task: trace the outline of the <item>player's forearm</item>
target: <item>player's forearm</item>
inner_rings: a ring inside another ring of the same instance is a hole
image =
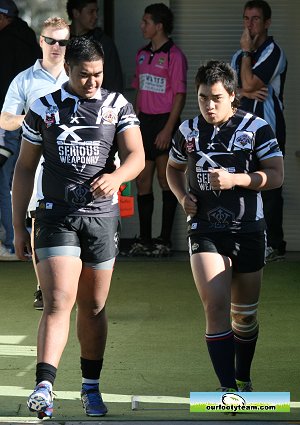
[[[259,87],[256,87],[256,83],[253,72],[252,71],[251,57],[243,57],[242,60],[241,67],[241,71],[240,75],[242,83],[242,88],[244,92],[243,94],[244,96],[246,91],[250,92],[253,90],[257,89]]]
[[[6,112],[2,112],[0,118],[0,127],[4,129],[5,130],[11,131],[16,130],[21,127],[24,119],[25,115],[16,115]]]
[[[167,166],[166,173],[168,184],[172,192],[173,192],[177,199],[181,205],[184,198],[187,194],[187,185],[186,176],[184,170],[180,170],[168,164]]]
[[[234,182],[235,186],[239,186],[245,188],[259,191],[264,190],[268,190],[277,188],[281,186],[283,182],[283,169],[281,173],[278,169],[265,169],[262,171],[257,171],[253,173],[246,174],[234,174]]]
[[[125,160],[121,163],[120,167],[115,170],[114,173],[119,178],[121,182],[130,181],[136,178],[145,167],[145,157],[144,150],[142,149],[137,152],[132,152],[128,154]]]

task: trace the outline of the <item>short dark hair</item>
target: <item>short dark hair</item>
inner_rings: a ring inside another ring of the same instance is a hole
[[[251,0],[247,2],[244,7],[244,11],[247,9],[251,9],[256,8],[261,9],[263,14],[264,20],[265,21],[272,18],[271,17],[272,13],[270,5],[264,0]]]
[[[237,96],[237,75],[235,71],[228,63],[220,61],[214,60],[209,60],[206,64],[199,67],[198,71],[195,78],[195,82],[197,91],[198,92],[200,85],[203,84],[210,86],[216,83],[221,82],[229,95],[230,95],[234,92],[236,96],[232,104],[233,107],[237,107],[239,103]]]
[[[104,54],[102,46],[100,42],[91,37],[87,37],[81,36],[83,37],[75,37],[70,40],[66,48],[65,57],[65,62],[71,67],[85,61],[88,62],[96,61],[100,59],[104,62]]]
[[[73,18],[73,9],[79,10],[81,12],[82,9],[90,3],[97,3],[97,0],[67,0],[66,6],[66,10],[69,18],[71,21]]]
[[[167,35],[171,34],[173,29],[173,14],[169,7],[168,7],[163,3],[156,3],[150,5],[146,7],[144,12],[145,14],[149,14],[152,16],[152,20],[157,24],[162,23],[164,30]]]

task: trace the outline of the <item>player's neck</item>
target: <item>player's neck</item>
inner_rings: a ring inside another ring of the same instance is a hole
[[[168,40],[169,42],[169,37],[168,37],[164,34],[157,34],[156,36],[151,39],[152,50],[155,51],[159,50]]]
[[[70,32],[71,36],[81,36],[88,33],[89,31],[89,29],[83,27],[79,22],[73,21],[70,26]]]

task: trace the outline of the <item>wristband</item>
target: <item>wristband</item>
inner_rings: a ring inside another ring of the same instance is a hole
[[[251,57],[252,56],[252,52],[250,51],[242,51],[242,57]]]

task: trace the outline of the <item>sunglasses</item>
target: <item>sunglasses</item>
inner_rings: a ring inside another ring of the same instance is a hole
[[[41,35],[44,39],[47,44],[50,45],[55,45],[56,43],[60,44],[58,45],[62,47],[64,46],[68,46],[67,45],[69,41],[70,40],[64,40],[66,39],[61,40],[57,40],[50,37],[49,37],[42,35]]]

